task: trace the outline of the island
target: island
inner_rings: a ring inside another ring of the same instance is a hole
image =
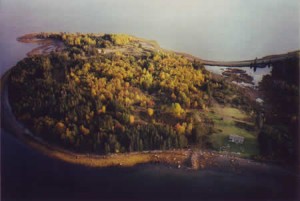
[[[296,77],[288,82],[286,77],[281,79],[280,69],[292,68],[295,76],[298,59],[288,58],[286,62],[281,60],[274,64],[272,76],[280,80],[276,86],[270,76],[263,79],[260,90],[266,92],[271,86],[290,96],[284,97],[278,102],[274,102],[275,92],[265,93],[264,100],[268,103],[268,107],[264,107],[256,100],[258,92],[248,88],[242,87],[208,71],[204,67],[205,61],[189,55],[162,49],[156,42],[123,34],[44,33],[36,33],[23,36],[17,39],[22,42],[35,43],[41,45],[31,51],[26,58],[21,61],[6,74],[5,79],[7,83],[7,98],[13,114],[24,127],[24,132],[17,136],[46,154],[70,162],[97,167],[116,166],[114,165],[129,166],[141,163],[160,162],[197,169],[217,163],[223,153],[231,153],[229,160],[239,160],[244,157],[259,160],[293,162],[297,156],[297,139],[298,105],[299,97]],[[283,110],[277,103],[289,104],[288,110]],[[239,70],[233,70],[225,75],[235,74]],[[282,64],[289,67],[281,68]]]

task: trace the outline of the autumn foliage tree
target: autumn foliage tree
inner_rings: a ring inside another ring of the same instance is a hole
[[[39,34],[40,38],[54,38],[63,42],[67,48],[60,52],[25,58],[12,70],[9,80],[9,92],[13,111],[19,119],[35,133],[48,140],[74,149],[91,151],[99,153],[107,153],[159,149],[181,148],[187,146],[186,136],[192,132],[194,126],[186,123],[175,123],[185,119],[188,110],[200,108],[203,104],[203,98],[206,93],[202,88],[206,81],[206,75],[201,68],[195,69],[194,64],[184,57],[169,52],[150,50],[137,54],[129,54],[117,48],[135,48],[138,40],[130,36],[115,34],[98,35],[96,34],[66,33]],[[111,52],[105,53],[104,47],[109,47]],[[165,109],[159,109],[162,105]],[[173,123],[169,120],[173,118]]]

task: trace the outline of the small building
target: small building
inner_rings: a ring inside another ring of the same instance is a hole
[[[263,105],[264,102],[263,99],[259,98],[257,98],[256,101],[258,104]]]
[[[230,135],[229,138],[229,142],[232,142],[238,144],[243,144],[244,142],[244,137],[243,137],[236,135]]]

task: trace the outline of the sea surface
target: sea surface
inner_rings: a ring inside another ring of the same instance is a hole
[[[80,32],[124,33],[155,40],[164,48],[189,53],[204,59],[224,61],[252,59],[272,54],[276,54],[299,49],[300,45],[299,27],[300,21],[300,0],[253,0],[249,1],[239,0],[158,0],[145,1],[137,0],[55,0],[48,1],[34,0],[0,0],[0,58],[1,74],[17,61],[24,56],[24,45],[16,42],[15,38],[25,33],[45,31]]]
[[[89,32],[124,33],[155,40],[164,48],[189,53],[204,59],[228,61],[250,59],[299,49],[299,2],[295,0],[253,0],[249,1],[239,0],[153,0],[149,1],[133,0],[55,0],[48,1],[35,0],[0,0],[0,72],[1,76],[21,59],[25,57],[27,52],[36,45],[18,43],[15,38],[27,33],[47,31],[64,32]],[[1,192],[2,200],[71,200],[134,199],[167,199],[171,200],[206,199],[237,199],[242,200],[254,198],[285,198],[291,195],[293,183],[290,183],[291,177],[281,171],[269,173],[260,172],[256,177],[253,173],[239,174],[232,172],[221,172],[214,170],[188,171],[160,165],[143,165],[131,168],[90,168],[66,163],[55,159],[49,158],[25,145],[1,129]]]

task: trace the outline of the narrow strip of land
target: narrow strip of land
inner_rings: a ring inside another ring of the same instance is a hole
[[[214,61],[201,59],[191,55],[183,53],[177,53],[185,56],[191,60],[195,60],[200,62],[201,64],[209,66],[236,67],[255,67],[262,68],[267,66],[270,65],[275,62],[279,62],[284,60],[291,59],[300,58],[300,52],[299,50],[297,51],[289,52],[284,54],[272,55],[256,59],[251,60],[237,61]]]
[[[265,56],[265,57],[253,59],[254,60],[231,61],[218,61],[206,60],[186,53],[170,51],[180,55],[182,55],[192,61],[199,61],[201,64],[209,66],[236,67],[250,67],[263,68],[272,65],[272,63],[290,59],[300,58],[300,50],[290,52],[281,54]],[[37,38],[38,33],[30,33],[32,34],[27,34],[18,38],[17,41],[25,43],[35,43],[41,46],[35,48],[26,55],[31,56],[40,54],[48,53],[52,50],[59,51],[63,49],[65,45],[61,41],[53,39],[41,39]],[[151,43],[150,49],[154,48],[159,51],[160,50],[169,51],[164,49],[163,49],[154,41],[146,41],[149,43],[143,43],[144,39],[139,39],[144,46]],[[120,51],[118,49],[114,51]]]

